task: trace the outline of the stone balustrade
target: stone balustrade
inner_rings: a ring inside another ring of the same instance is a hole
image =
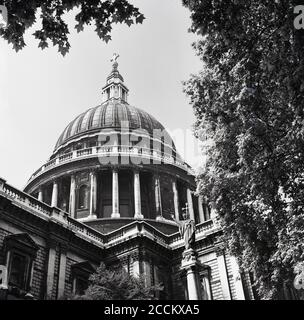
[[[16,203],[20,207],[27,211],[29,211],[42,218],[55,221],[59,223],[68,228],[87,240],[92,241],[100,245],[102,245],[104,241],[103,239],[103,235],[97,231],[76,220],[71,218],[68,213],[63,211],[56,207],[52,207],[21,191],[13,187],[8,184],[4,180],[0,178],[0,195]]]
[[[52,215],[52,208],[44,203],[29,195],[11,186],[1,179],[2,183],[0,183],[0,195],[2,195],[21,206],[45,217],[47,216],[48,217]]]
[[[105,240],[104,241],[105,236],[100,233],[92,228],[91,228],[76,220],[70,217],[68,217],[67,220],[69,228],[73,230],[75,232],[79,234],[84,236],[84,237],[93,241],[98,244],[104,244]]]
[[[190,166],[184,162],[178,160],[177,158],[170,154],[162,153],[158,151],[147,148],[141,148],[129,146],[119,145],[117,146],[101,146],[88,148],[77,150],[61,155],[56,158],[49,161],[44,165],[37,170],[30,178],[28,182],[29,183],[43,173],[49,170],[68,162],[81,160],[82,158],[99,157],[107,157],[117,155],[121,155],[139,157],[147,159],[156,161],[156,163],[163,162],[161,163],[173,165],[193,174],[192,170]]]
[[[69,216],[69,214],[57,208],[48,205],[25,193],[9,185],[4,180],[0,178],[0,195],[16,203],[16,205],[44,219],[53,220],[72,231],[77,235],[86,240],[94,243],[101,247],[107,246],[108,247],[124,241],[129,238],[135,237],[139,235],[149,238],[157,242],[162,246],[173,249],[183,246],[183,240],[179,232],[169,235],[168,236],[146,222],[145,219],[135,221],[108,234],[103,234]],[[205,236],[213,232],[217,232],[220,228],[211,219],[196,225],[196,235],[197,239]],[[172,221],[166,222],[172,224]]]

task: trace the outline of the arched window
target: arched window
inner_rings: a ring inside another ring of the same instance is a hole
[[[86,185],[82,185],[79,189],[78,205],[78,209],[86,209],[88,208],[89,190],[88,186]]]

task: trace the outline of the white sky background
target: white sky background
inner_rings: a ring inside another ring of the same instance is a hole
[[[100,40],[92,27],[86,27],[84,32],[78,34],[74,28],[75,23],[69,14],[71,50],[64,58],[51,46],[43,51],[38,46],[38,42],[32,35],[32,28],[27,32],[25,48],[17,53],[4,40],[0,40],[0,176],[16,187],[23,188],[31,174],[48,160],[60,135],[69,122],[82,112],[101,103],[101,90],[111,69],[111,58],[114,52],[119,52],[119,69],[129,90],[129,103],[146,111],[155,117],[171,132],[177,132],[177,148],[187,162],[195,167],[202,161],[198,148],[194,149],[191,128],[195,120],[189,100],[183,92],[182,81],[188,79],[191,73],[197,73],[202,67],[202,63],[196,55],[191,45],[197,37],[187,31],[191,24],[189,11],[183,7],[180,0],[131,0],[146,17],[142,25],[134,25],[130,27],[123,25],[117,25],[112,32],[112,40],[107,44]],[[185,133],[185,138],[182,137],[181,130]]]

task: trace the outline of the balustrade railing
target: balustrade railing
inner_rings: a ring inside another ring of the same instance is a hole
[[[39,213],[41,213],[44,215],[51,215],[52,211],[52,208],[27,194],[5,183],[0,190],[0,192],[1,192],[9,198],[20,203],[25,206],[30,208],[33,209]]]
[[[104,240],[102,235],[97,231],[85,225],[70,217],[68,217],[67,222],[68,220],[68,225],[70,229],[78,233],[82,234],[91,239],[102,244],[104,243]]]
[[[5,181],[0,179],[0,194],[19,203],[21,205],[33,211],[37,214],[46,217],[58,219],[67,227],[74,232],[83,236],[88,240],[92,240],[101,245],[108,243],[112,243],[123,239],[128,235],[130,236],[135,235],[140,232],[166,246],[177,246],[183,240],[179,232],[169,235],[164,234],[155,228],[143,221],[138,223],[138,221],[123,228],[114,231],[108,234],[104,235],[92,228],[87,226],[80,222],[68,216],[68,214],[56,208],[53,208],[48,205],[25,193],[5,183]],[[213,220],[209,220],[196,225],[196,237],[199,237],[205,233],[214,229],[215,231],[219,228],[214,224]]]
[[[139,156],[154,160],[160,161],[166,164],[171,164],[181,168],[187,171],[191,171],[191,167],[184,162],[180,161],[174,156],[170,154],[147,148],[141,148],[133,146],[119,145],[117,146],[100,146],[82,149],[73,151],[66,154],[61,155],[49,161],[35,172],[28,181],[31,182],[35,178],[45,172],[57,166],[69,161],[73,160],[77,160],[83,157],[98,156],[108,156],[112,154],[125,154],[129,156]]]
[[[73,152],[68,152],[70,153],[67,153],[63,155],[59,156],[59,162],[64,162],[62,161],[68,160],[73,158]]]
[[[0,194],[18,203],[26,209],[30,209],[32,213],[34,211],[38,215],[48,218],[55,217],[53,218],[59,219],[60,216],[67,216],[67,213],[62,211],[57,208],[53,208],[48,205],[29,195],[13,187],[1,180],[0,187]],[[68,217],[66,218],[66,223],[69,228],[79,234],[83,235],[88,239],[90,239],[101,244],[104,242],[101,234],[97,231],[89,227],[88,227],[74,219]],[[64,222],[64,218],[58,221]],[[59,215],[54,213],[59,213]]]

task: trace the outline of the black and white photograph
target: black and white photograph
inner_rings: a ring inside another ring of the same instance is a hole
[[[294,0],[0,0],[0,305],[8,300],[57,301],[60,305],[100,301],[100,316],[141,317],[148,315],[189,315],[202,317],[204,305],[216,306],[221,300],[233,305],[233,300],[252,301],[304,300],[304,1]]]

